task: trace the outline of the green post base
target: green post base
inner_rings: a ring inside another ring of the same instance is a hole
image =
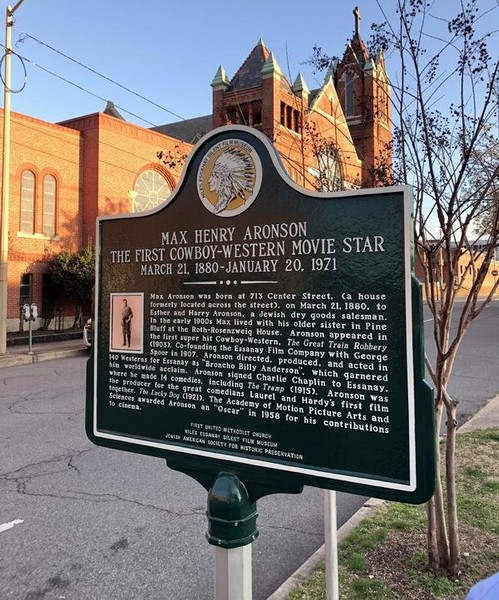
[[[258,513],[256,509],[256,502],[251,502],[246,488],[236,475],[228,472],[220,472],[208,494],[207,510],[208,524],[207,540],[210,544],[227,549],[240,547],[251,543],[257,538],[259,533],[256,524]]]

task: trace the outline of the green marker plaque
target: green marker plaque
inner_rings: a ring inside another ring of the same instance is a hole
[[[270,480],[276,472],[305,484],[413,502],[425,501],[433,491],[433,414],[431,391],[423,380],[420,301],[412,276],[410,189],[401,187],[322,194],[307,191],[290,181],[267,137],[246,127],[224,127],[209,134],[193,149],[175,193],[153,212],[99,218],[97,225],[98,254],[95,345],[89,377],[87,423],[88,436],[96,444],[165,457],[179,457],[196,469],[196,464],[213,465],[213,473],[230,468],[250,481],[253,473]]]

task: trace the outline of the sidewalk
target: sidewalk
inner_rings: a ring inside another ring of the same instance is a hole
[[[488,403],[484,406],[469,420],[462,425],[458,430],[459,433],[464,433],[475,430],[492,429],[499,429],[499,394],[497,396],[488,401]]]
[[[82,339],[73,339],[71,340],[49,342],[40,342],[32,344],[32,354],[29,353],[29,344],[7,346],[7,354],[0,355],[0,368],[45,361],[55,359],[81,355],[84,356],[90,356],[90,351],[84,345]]]

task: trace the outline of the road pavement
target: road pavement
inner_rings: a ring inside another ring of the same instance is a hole
[[[167,468],[162,459],[93,446],[84,435],[85,368],[88,354],[75,348],[76,356],[2,368],[0,372],[0,438],[2,447],[0,457],[0,594],[2,599],[143,600],[213,600],[213,548],[205,539],[207,493],[199,484],[185,475]],[[307,486],[301,494],[277,494],[258,500],[260,537],[252,544],[254,600],[265,600],[323,544],[323,491]],[[340,526],[364,503],[366,498],[338,494]]]
[[[497,367],[499,355],[499,300],[490,303],[476,320],[470,326],[459,348],[453,370],[448,392],[458,403],[458,426],[463,424],[492,398],[499,393],[499,371]],[[435,351],[433,340],[433,320],[426,306],[424,310],[425,349],[431,361],[434,361]],[[451,335],[456,331],[456,317],[451,328]],[[455,310],[455,316],[460,307],[459,303]]]

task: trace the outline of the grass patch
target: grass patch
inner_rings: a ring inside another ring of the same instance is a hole
[[[358,578],[352,582],[352,599],[358,600],[371,599],[388,599],[391,597],[389,588],[382,582],[378,580],[362,578]]]
[[[461,575],[455,579],[430,574],[427,570],[426,537],[426,507],[387,502],[371,517],[363,521],[350,536],[341,543],[339,549],[339,574],[340,596],[342,600],[462,600],[474,583],[496,572],[499,564],[499,431],[487,430],[459,434],[456,447],[457,467],[457,495],[461,549]],[[326,596],[325,572],[322,565],[314,574],[288,596],[288,600],[323,600]]]

